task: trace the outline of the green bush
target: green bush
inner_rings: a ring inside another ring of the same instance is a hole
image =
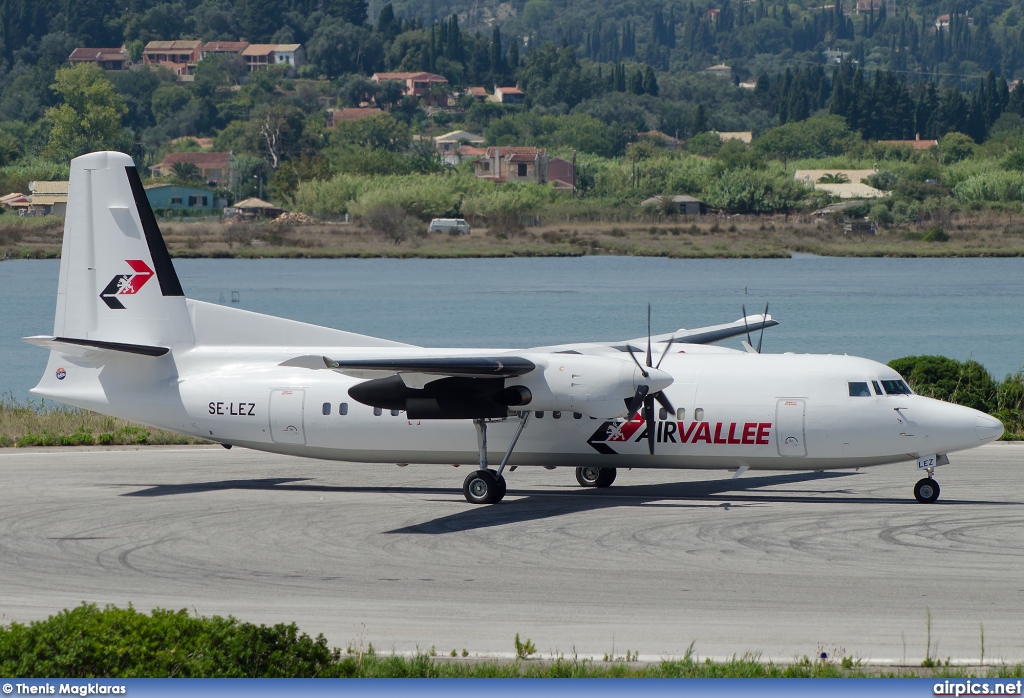
[[[794,209],[806,198],[809,190],[783,173],[778,173],[746,169],[724,171],[711,181],[704,191],[705,202],[712,207],[740,213],[769,213]]]
[[[979,206],[986,203],[1024,204],[1024,172],[991,170],[969,177],[955,186],[952,191],[954,197],[959,204],[966,206]]]
[[[335,659],[323,636],[313,639],[298,630],[295,624],[268,626],[243,623],[231,617],[196,618],[185,611],[154,610],[151,614],[108,606],[101,610],[94,604],[84,604],[74,609],[64,611],[43,621],[0,627],[0,675],[28,678],[59,677],[65,678],[204,677],[313,677],[322,675]]]
[[[986,412],[990,412],[996,407],[997,385],[994,379],[978,362],[971,360],[960,362],[946,357],[925,355],[899,358],[890,362],[889,366],[901,374],[916,393],[966,406]]]

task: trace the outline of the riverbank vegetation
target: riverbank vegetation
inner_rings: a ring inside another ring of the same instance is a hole
[[[22,678],[239,678],[243,677],[430,678],[709,678],[976,677],[1013,678],[1024,676],[1024,666],[1004,663],[981,666],[956,666],[927,656],[921,666],[881,667],[866,665],[840,648],[817,648],[813,658],[796,656],[790,664],[762,660],[758,654],[744,654],[725,661],[700,660],[692,645],[684,657],[648,663],[639,661],[636,652],[612,650],[599,660],[554,652],[542,657],[528,637],[521,641],[518,633],[508,649],[515,649],[516,659],[499,660],[473,655],[466,648],[442,652],[434,647],[410,657],[379,653],[372,644],[360,640],[344,649],[330,647],[323,635],[313,638],[299,630],[295,624],[257,625],[231,618],[193,616],[187,611],[154,610],[150,615],[133,609],[84,604],[37,622],[0,626],[0,674]]]
[[[5,394],[0,400],[0,447],[111,445],[152,445],[209,443],[196,438],[184,436],[67,406],[42,402],[20,402]],[[904,376],[916,393],[968,406],[993,415],[1003,422],[1005,430],[1002,440],[1024,441],[1024,370],[1008,375],[1001,381],[997,380],[978,363],[971,360],[961,362],[941,356],[912,356],[893,360],[889,365]]]

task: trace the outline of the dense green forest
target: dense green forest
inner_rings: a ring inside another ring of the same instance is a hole
[[[794,163],[838,167],[881,165],[877,187],[900,194],[884,203],[883,222],[915,219],[925,207],[1020,206],[1024,190],[1024,84],[1008,84],[1022,69],[1021,3],[984,0],[970,6],[920,1],[905,7],[892,3],[848,16],[841,2],[823,8],[796,2],[642,3],[537,0],[463,5],[435,0],[370,6],[363,0],[238,0],[234,1],[74,0],[53,7],[21,0],[0,3],[0,190],[23,191],[30,180],[61,177],[71,156],[105,147],[129,151],[142,166],[158,161],[168,149],[196,147],[170,141],[185,136],[214,138],[214,150],[234,152],[241,185],[225,195],[239,197],[258,193],[321,212],[346,212],[368,185],[353,189],[360,177],[413,177],[445,170],[427,137],[458,128],[482,133],[492,145],[539,145],[566,157],[579,156],[578,196],[633,206],[650,193],[699,193],[729,211],[768,212],[828,202],[791,182]],[[125,46],[136,61],[149,40],[189,38],[303,43],[309,60],[293,78],[271,68],[250,74],[238,58],[209,56],[197,65],[193,82],[178,85],[170,71],[155,67],[107,73],[92,65],[68,66],[67,57],[76,46]],[[460,97],[454,109],[428,109],[393,83],[373,84],[368,76],[381,70],[437,72],[447,77],[456,93],[468,85],[520,85],[527,95],[525,105],[506,105]],[[327,129],[327,108],[356,106],[371,100],[388,113]],[[873,144],[873,140],[943,139],[933,152]],[[711,131],[754,131],[753,147],[721,142]],[[550,203],[552,195],[507,191],[501,197],[535,207]],[[686,140],[684,152],[664,151],[651,129]],[[710,75],[702,69],[723,60],[734,70],[732,79]],[[460,213],[472,183],[468,183],[447,212]],[[935,16],[951,12],[949,28],[935,29]],[[469,197],[481,212],[497,205]]]

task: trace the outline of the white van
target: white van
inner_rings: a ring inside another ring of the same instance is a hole
[[[470,226],[465,219],[447,219],[439,218],[433,219],[429,225],[429,232],[446,232],[458,234],[470,234]]]

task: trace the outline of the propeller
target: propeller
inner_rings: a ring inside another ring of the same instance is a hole
[[[758,344],[756,348],[756,353],[760,354],[761,352],[765,322],[767,321],[769,305],[767,302],[762,319]],[[753,347],[748,323],[747,322],[747,315],[745,309],[745,305],[741,305],[747,338],[747,342],[745,344],[747,351],[755,351]]]
[[[654,406],[655,400],[670,413],[676,412],[673,405],[661,389],[651,394],[649,385],[642,384],[638,386],[635,394],[628,404],[628,420],[632,419],[638,409],[643,408],[643,417],[647,427],[648,446],[650,454],[654,455],[655,449],[656,431],[654,417]],[[646,367],[640,363],[631,345],[627,344],[627,349],[645,379],[650,378],[650,369],[659,369],[662,361],[675,339],[670,338],[657,363],[653,364],[651,330],[651,305],[648,304],[647,312],[648,328],[646,354]]]

